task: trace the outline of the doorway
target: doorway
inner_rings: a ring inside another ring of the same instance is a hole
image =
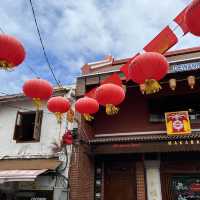
[[[135,200],[137,199],[136,194],[136,180],[135,169],[135,165],[134,161],[126,160],[122,160],[124,161],[109,161],[105,162],[105,170],[104,175],[105,173],[104,180],[104,200],[109,200],[113,199],[114,200]]]

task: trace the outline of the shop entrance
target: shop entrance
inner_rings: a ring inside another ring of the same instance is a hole
[[[105,162],[105,168],[104,193],[104,200],[112,200],[110,199],[119,200],[136,200],[136,181],[135,170],[135,166],[134,162],[129,160],[130,161],[109,161]]]

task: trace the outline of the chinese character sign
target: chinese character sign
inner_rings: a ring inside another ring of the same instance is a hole
[[[191,133],[191,129],[190,122],[189,118],[188,111],[180,111],[176,112],[169,112],[165,113],[165,117],[167,132],[168,135],[183,135]]]

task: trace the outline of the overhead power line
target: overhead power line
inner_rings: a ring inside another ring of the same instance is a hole
[[[52,75],[54,79],[59,87],[63,87],[62,86],[60,82],[56,77],[52,67],[49,61],[44,45],[41,35],[38,24],[36,17],[34,8],[32,2],[32,0],[29,0],[31,6],[32,12],[34,19],[35,24],[37,29],[37,31],[39,38],[42,48],[45,59]]]

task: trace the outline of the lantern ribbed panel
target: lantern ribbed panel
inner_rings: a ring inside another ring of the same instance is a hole
[[[12,67],[16,66],[22,63],[25,58],[25,52],[24,48],[20,42],[15,38],[14,37],[3,34],[0,34],[0,61],[6,61],[8,63],[13,65]]]
[[[169,66],[169,65],[165,57],[161,54],[154,52],[147,52],[137,56],[132,62],[129,67],[129,76],[131,80],[139,84],[143,84],[145,81],[146,80],[152,79],[159,80],[163,78],[166,74],[168,70]]]
[[[87,113],[88,114],[92,114],[97,112],[99,108],[99,104],[98,104],[97,100],[96,100],[92,98],[87,97],[83,97],[83,98],[78,99],[75,104],[75,108],[79,113],[83,114]]]
[[[188,28],[191,33],[197,36],[200,36],[200,0],[193,0],[191,4],[188,7],[185,13],[185,22]]]
[[[55,97],[53,97],[48,100],[47,104],[48,110],[54,113],[64,113],[68,111],[70,107],[70,103],[69,100],[63,97],[59,96]]]
[[[100,104],[105,106],[106,104],[119,105],[125,98],[125,93],[122,87],[119,86],[114,84],[108,83],[109,84],[104,84],[100,86],[96,89],[96,98],[99,103]]]
[[[53,87],[48,81],[41,79],[33,79],[25,82],[23,86],[23,91],[25,95],[31,98],[39,98],[41,100],[45,100],[49,99],[53,92]]]

